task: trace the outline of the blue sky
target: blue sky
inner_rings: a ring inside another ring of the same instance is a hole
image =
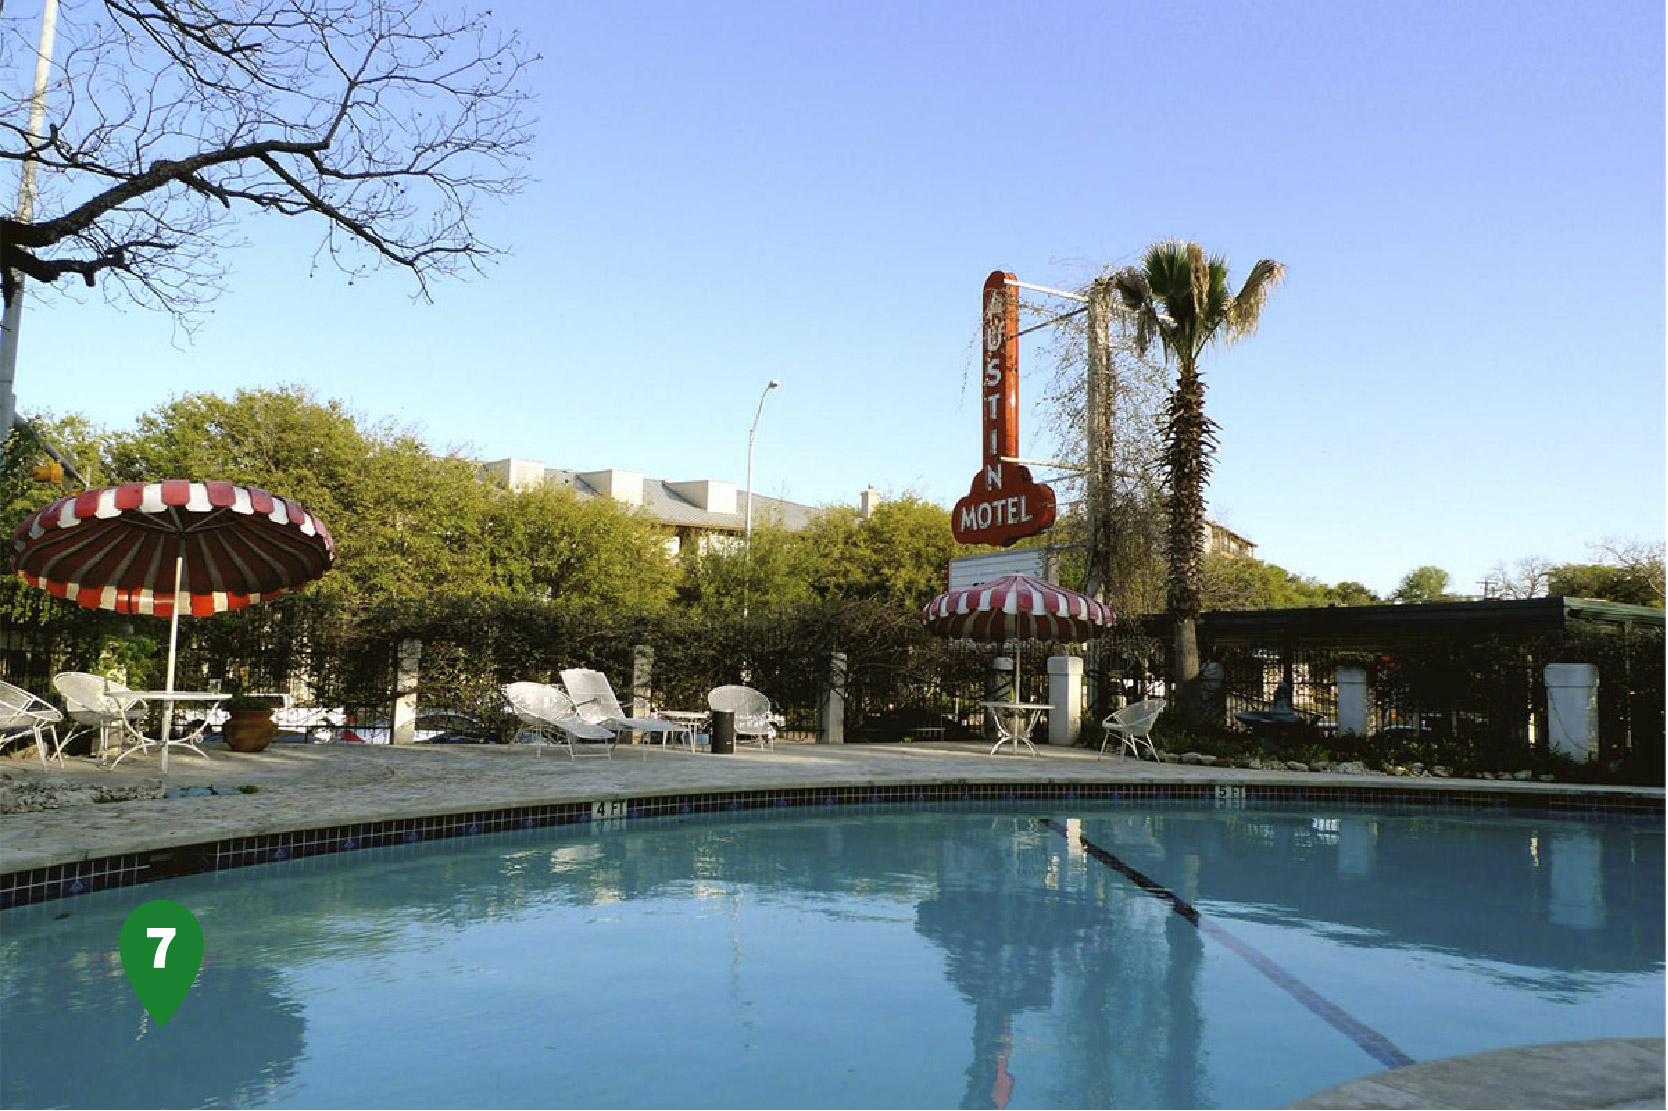
[[[1042,285],[1073,289],[1160,238],[1189,238],[1230,259],[1235,280],[1262,256],[1289,267],[1257,335],[1203,363],[1222,443],[1209,493],[1212,516],[1257,542],[1259,557],[1330,583],[1351,578],[1385,593],[1412,567],[1436,563],[1467,591],[1496,563],[1533,555],[1578,562],[1606,535],[1660,540],[1665,532],[1664,19],[1660,2],[1316,4],[1286,3],[625,3],[566,5],[510,0],[492,5],[540,54],[534,183],[482,221],[487,239],[513,252],[483,279],[436,286],[434,304],[412,303],[412,283],[394,271],[356,282],[309,266],[320,228],[297,221],[247,219],[227,294],[188,343],[164,316],[31,294],[16,385],[22,411],[78,412],[115,429],[179,393],[301,382],[368,415],[413,425],[437,448],[586,469],[625,467],[666,478],[744,478],[748,428],[764,383],[778,377],[757,435],[756,489],[812,504],[853,501],[866,484],[949,504],[964,493],[980,461],[971,361],[982,281],[995,268]],[[1028,345],[1021,388],[1023,453],[1048,454],[1035,409],[1048,373]]]

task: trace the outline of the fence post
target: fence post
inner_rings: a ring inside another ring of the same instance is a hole
[[[1579,762],[1595,760],[1598,755],[1598,706],[1597,693],[1599,678],[1597,667],[1589,663],[1551,663],[1544,668],[1549,726],[1549,751],[1563,754]]]
[[[417,639],[407,639],[400,642],[397,649],[397,667],[395,681],[395,697],[391,741],[397,745],[415,744],[415,725],[420,661],[422,652],[422,642]]]
[[[816,744],[844,744],[845,695],[849,676],[848,660],[845,653],[837,651],[830,655],[826,674],[818,698]]]
[[[631,694],[632,698],[631,717],[648,717],[651,713],[651,694],[654,653],[653,645],[639,644],[634,646],[633,653]],[[638,743],[641,739],[639,734],[634,731],[632,735],[632,743]]]
[[[1075,656],[1052,656],[1047,661],[1049,680],[1048,744],[1052,745],[1071,746],[1077,743],[1081,727],[1081,710],[1083,703],[1083,686],[1084,660]]]
[[[1372,703],[1367,671],[1363,666],[1338,666],[1336,670],[1337,698],[1336,735],[1340,737],[1350,736],[1365,737],[1369,735]]]

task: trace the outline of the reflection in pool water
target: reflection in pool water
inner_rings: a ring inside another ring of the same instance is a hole
[[[1418,1061],[1516,1044],[1663,1033],[1664,861],[1661,823],[1305,811],[1068,808],[1053,803],[994,810],[869,810],[825,816],[576,827],[404,848],[178,880],[0,914],[0,1104],[7,1106],[1273,1106],[1384,1067],[1385,1046]],[[121,973],[116,935],[128,910],[151,897],[181,901],[203,922],[208,948],[197,986],[167,1027],[150,1025]]]

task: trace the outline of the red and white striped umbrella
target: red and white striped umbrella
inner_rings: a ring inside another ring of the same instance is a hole
[[[1085,641],[1111,627],[1115,618],[1109,606],[1068,589],[1024,575],[1013,575],[938,595],[923,611],[921,617],[930,631],[954,638],[966,638],[988,643],[1030,640],[1070,643]]]
[[[335,544],[321,521],[301,505],[259,489],[218,482],[174,480],[91,489],[65,497],[24,519],[12,537],[12,569],[27,582],[85,607],[170,618],[166,690],[174,692],[179,618],[183,612],[202,617],[267,600],[318,579],[335,561]],[[167,772],[171,703],[164,705],[160,770]]]
[[[191,616],[206,616],[270,599],[319,578],[335,560],[335,544],[321,521],[299,504],[259,489],[218,482],[192,482],[180,480],[97,488],[66,496],[23,520],[12,538],[12,569],[28,583],[83,606],[165,617],[176,617],[176,597]]]

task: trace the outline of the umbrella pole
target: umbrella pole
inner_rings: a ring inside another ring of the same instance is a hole
[[[165,690],[170,695],[174,692],[175,685],[177,642],[181,603],[181,588],[183,572],[183,550],[177,555],[174,582],[174,603],[170,626],[169,651],[167,664]],[[165,776],[168,766],[168,742],[170,734],[173,703],[171,699],[165,702],[161,722],[161,741],[160,770]]]

